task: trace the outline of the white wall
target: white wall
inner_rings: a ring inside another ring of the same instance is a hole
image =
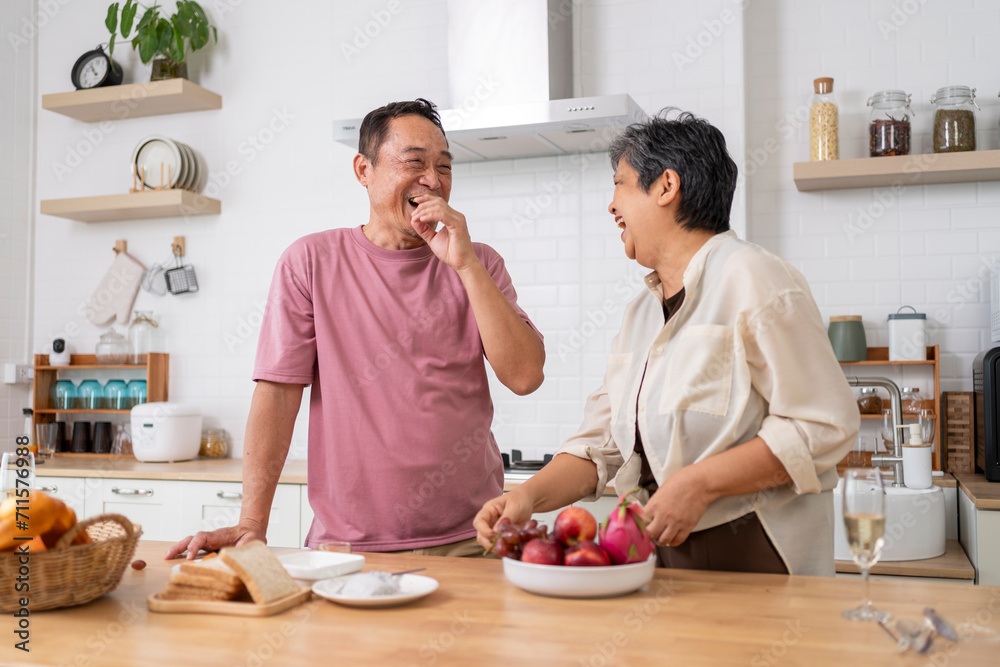
[[[798,193],[792,180],[792,162],[808,160],[808,119],[794,132],[796,112],[809,105],[814,77],[832,76],[840,114],[840,157],[867,157],[868,97],[880,90],[901,88],[913,96],[912,153],[929,153],[933,110],[929,100],[936,89],[949,84],[978,87],[977,148],[1000,149],[997,129],[999,76],[994,65],[1000,52],[1000,4],[990,0],[869,0],[850,2],[781,1],[749,4],[745,20],[748,159],[748,231],[752,240],[771,249],[803,270],[824,315],[862,314],[869,346],[888,346],[887,315],[908,304],[927,314],[931,344],[941,345],[941,384],[944,391],[971,391],[971,365],[975,354],[988,347],[989,273],[995,274],[1000,251],[1000,182],[876,188]],[[916,384],[929,399],[932,387],[927,369],[889,375],[902,383]]]
[[[252,386],[250,380],[258,323],[257,305],[264,299],[277,255],[296,237],[325,228],[357,226],[367,220],[367,197],[351,174],[352,150],[332,142],[332,119],[358,116],[388,101],[424,96],[448,107],[444,0],[402,0],[397,13],[381,0],[358,3],[287,2],[279,13],[255,4],[222,1],[202,3],[218,25],[221,43],[195,62],[192,78],[224,97],[221,111],[122,120],[105,126],[81,123],[47,111],[40,112],[37,179],[39,199],[123,192],[129,187],[128,158],[137,141],[150,134],[163,134],[186,142],[205,156],[219,184],[230,161],[240,170],[218,193],[224,212],[215,217],[90,224],[39,216],[38,235],[46,241],[37,253],[37,310],[33,345],[39,350],[58,332],[69,336],[80,352],[91,352],[101,331],[87,322],[81,310],[112,261],[114,239],[128,239],[130,252],[147,265],[167,259],[173,235],[187,236],[188,261],[195,267],[202,291],[185,297],[139,294],[135,308],[152,309],[161,321],[163,338],[171,357],[171,399],[200,403],[208,424],[226,427],[241,442]],[[474,238],[494,245],[506,258],[524,307],[547,336],[546,384],[529,398],[517,398],[498,385],[496,434],[504,451],[517,446],[530,458],[552,450],[579,425],[584,397],[599,383],[606,349],[627,298],[615,290],[616,283],[634,292],[637,269],[623,257],[616,227],[606,209],[611,193],[611,171],[605,155],[591,155],[585,164],[569,159],[510,160],[456,168],[452,203],[469,218]],[[671,104],[696,111],[721,126],[736,156],[743,152],[742,29],[737,7],[720,19],[730,3],[598,2],[574,3],[578,41],[576,87],[580,96],[628,92],[649,112]],[[105,1],[79,0],[66,6],[42,31],[38,77],[40,94],[69,90],[69,70],[77,56],[104,39]],[[114,56],[131,71],[125,82],[149,76],[120,44]],[[306,409],[302,410],[293,443],[293,456],[304,457]],[[366,45],[357,35],[379,16],[391,18]],[[689,61],[676,66],[673,56],[704,32]],[[743,229],[742,195],[734,210],[734,225]],[[247,143],[250,136],[271,140],[260,152]],[[562,188],[550,202],[542,196],[557,185]],[[517,215],[529,216],[531,224],[514,226]],[[268,134],[268,123],[287,126]]]
[[[30,289],[31,214],[33,203],[30,198],[34,143],[35,59],[37,29],[39,17],[33,0],[14,0],[0,4],[0,85],[0,224],[0,362],[24,363],[29,357]],[[11,449],[23,426],[22,408],[30,406],[30,385],[0,385],[0,451]]]

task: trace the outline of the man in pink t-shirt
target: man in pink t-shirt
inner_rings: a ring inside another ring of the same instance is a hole
[[[169,559],[186,549],[190,559],[202,548],[212,550],[265,537],[273,496],[287,453],[304,386],[311,385],[308,460],[309,499],[315,515],[305,546],[315,547],[326,541],[348,541],[358,551],[411,551],[457,555],[480,553],[471,521],[482,504],[502,491],[504,470],[491,427],[493,411],[484,361],[488,361],[500,382],[521,396],[535,391],[543,380],[544,349],[540,335],[520,307],[502,259],[491,247],[471,241],[464,216],[449,206],[452,156],[434,104],[420,100],[390,104],[368,114],[362,124],[354,175],[369,193],[370,215],[367,225],[312,234],[293,243],[280,258],[274,274],[259,341],[253,378],[257,381],[245,434],[242,513],[238,525],[184,538],[164,554]]]

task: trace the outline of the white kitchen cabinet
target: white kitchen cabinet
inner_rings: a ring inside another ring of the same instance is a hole
[[[200,531],[208,531],[227,526],[235,525],[239,521],[242,498],[242,484],[237,482],[183,482],[183,518],[182,527],[185,535]],[[268,545],[275,547],[300,547],[302,543],[300,536],[300,496],[299,485],[278,483],[272,504],[267,534]]]
[[[962,487],[959,494],[959,531],[962,545],[976,571],[976,583],[980,585],[1000,586],[1000,560],[997,556],[1000,551],[1000,510],[979,508]]]
[[[86,511],[88,516],[110,513],[117,513],[142,526],[143,539],[152,540],[177,541],[189,533],[184,533],[183,508],[184,487],[187,483],[165,480],[104,478],[99,480],[99,486],[86,500]]]
[[[52,477],[37,476],[35,483],[37,489],[44,491],[67,504],[75,512],[78,521],[89,516],[86,512],[86,500],[92,489],[99,485],[100,480],[94,478]]]

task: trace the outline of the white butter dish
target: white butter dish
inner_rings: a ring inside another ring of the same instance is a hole
[[[336,577],[360,571],[364,567],[365,559],[363,555],[347,553],[310,550],[304,550],[299,552],[279,556],[279,560],[293,579],[304,581],[314,581]]]

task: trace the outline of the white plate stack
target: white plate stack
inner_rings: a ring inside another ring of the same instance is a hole
[[[155,188],[160,186],[200,192],[206,184],[208,176],[208,168],[202,156],[185,144],[161,135],[152,135],[142,139],[136,146],[132,155],[132,163],[135,167],[137,177],[145,188]]]

